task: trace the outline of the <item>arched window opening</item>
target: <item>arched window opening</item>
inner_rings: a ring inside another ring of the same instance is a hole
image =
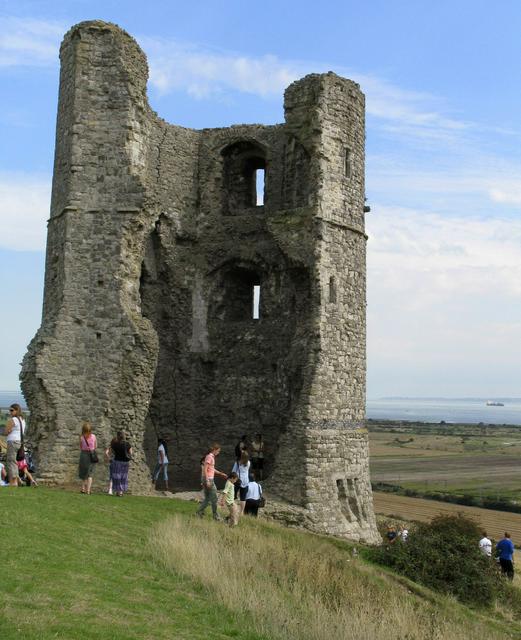
[[[241,141],[228,146],[222,151],[224,176],[223,183],[224,189],[223,198],[224,196],[223,209],[226,214],[233,215],[245,210],[265,205],[266,162],[264,149],[252,142]]]
[[[236,267],[226,273],[223,280],[222,291],[222,296],[218,302],[213,312],[214,315],[226,321],[232,322],[257,320],[260,319],[260,296],[261,284],[259,275],[254,271],[250,269],[240,267]]]

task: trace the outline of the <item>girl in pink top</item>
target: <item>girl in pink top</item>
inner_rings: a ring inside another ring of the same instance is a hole
[[[92,425],[88,422],[84,422],[82,428],[82,432],[79,439],[80,449],[79,472],[79,477],[82,481],[81,493],[86,494],[91,494],[92,477],[94,468],[94,464],[91,459],[91,451],[95,451],[97,444],[96,436],[92,432]]]

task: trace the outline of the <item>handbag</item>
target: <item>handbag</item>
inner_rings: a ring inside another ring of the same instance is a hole
[[[87,439],[83,436],[88,449],[91,463],[95,464],[99,462],[99,459],[97,453],[95,449],[90,449]]]
[[[259,500],[259,508],[261,508],[265,507],[266,503],[266,500],[262,494]]]

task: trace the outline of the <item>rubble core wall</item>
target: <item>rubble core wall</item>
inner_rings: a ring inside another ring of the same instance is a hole
[[[101,447],[108,446],[117,429],[124,429],[135,450],[129,478],[132,491],[146,490],[158,435],[169,441],[173,487],[190,488],[199,481],[199,459],[213,440],[224,445],[218,467],[231,468],[234,445],[242,434],[262,433],[265,442],[266,488],[293,505],[311,529],[357,539],[377,541],[369,480],[367,436],[364,429],[365,407],[364,98],[357,85],[334,74],[310,75],[290,85],[285,94],[285,124],[269,126],[245,125],[195,131],[165,123],[150,109],[146,96],[147,62],[136,41],[116,26],[98,21],[76,24],[63,41],[52,202],[48,233],[43,320],[24,360],[21,383],[31,412],[30,436],[43,480],[62,484],[76,479],[79,433],[83,419],[92,422]],[[94,480],[101,485],[105,474],[98,469]],[[258,309],[252,302],[260,292]]]

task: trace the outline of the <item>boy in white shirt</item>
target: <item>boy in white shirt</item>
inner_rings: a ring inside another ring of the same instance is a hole
[[[483,537],[479,542],[479,547],[483,554],[488,557],[491,557],[492,551],[492,544],[491,540],[487,537],[487,532],[482,533]]]

